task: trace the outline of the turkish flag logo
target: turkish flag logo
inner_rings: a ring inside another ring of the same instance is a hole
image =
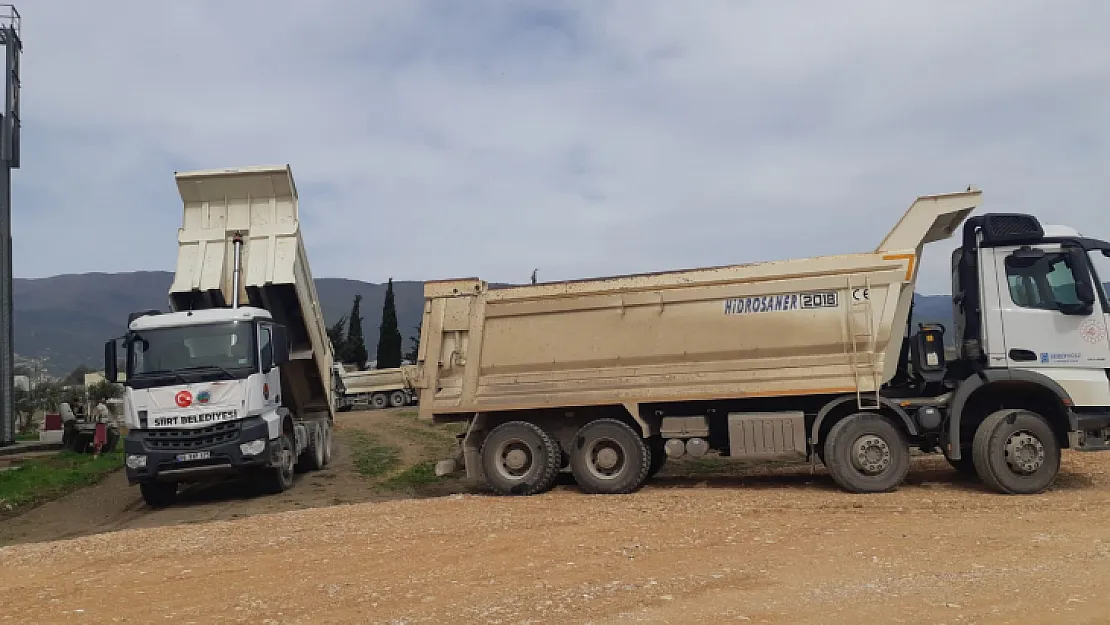
[[[180,407],[184,408],[190,406],[192,402],[192,394],[187,390],[182,390],[175,395],[175,403]]]

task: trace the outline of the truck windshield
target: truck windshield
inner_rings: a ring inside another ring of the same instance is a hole
[[[252,340],[253,324],[236,321],[232,322],[169,328],[150,329],[132,333],[130,355],[128,360],[129,378],[146,374],[187,372],[190,382],[197,381],[198,374],[205,378],[231,377],[235,378],[244,377],[255,371],[257,361]]]

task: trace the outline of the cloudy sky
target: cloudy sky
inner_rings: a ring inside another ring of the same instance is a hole
[[[289,162],[301,193],[302,226],[314,275],[374,281],[476,276],[496,281],[526,282],[535,267],[542,281],[871,250],[916,195],[982,187],[985,210],[1030,211],[1105,238],[1110,174],[1110,3],[1103,0],[837,0],[577,0],[323,0],[288,2],[273,0],[25,0],[17,5],[23,15],[23,166],[13,174],[16,276],[37,277],[63,273],[173,268],[180,207],[171,173],[178,170]],[[947,246],[931,246],[919,290],[947,293]]]

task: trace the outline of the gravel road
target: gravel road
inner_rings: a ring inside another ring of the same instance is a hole
[[[1053,490],[1039,496],[1015,497],[990,494],[932,458],[916,460],[908,483],[895,494],[853,496],[837,490],[822,469],[791,467],[724,477],[684,479],[662,477],[640,492],[625,496],[585,496],[566,485],[536,498],[506,498],[469,494],[427,499],[360,503],[260,515],[234,520],[125,530],[62,541],[0,548],[0,590],[5,598],[0,623],[596,623],[954,623],[1106,623],[1110,581],[1109,454],[1066,454],[1063,475]]]

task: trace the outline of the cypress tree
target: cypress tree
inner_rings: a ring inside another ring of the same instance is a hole
[[[368,356],[368,352],[365,343],[362,329],[360,311],[361,294],[356,294],[354,300],[350,316],[349,326],[346,341],[346,349],[348,353],[349,362],[354,362],[360,370],[365,367]]]
[[[338,362],[343,362],[347,351],[346,346],[345,331],[343,326],[347,324],[347,317],[343,316],[335,324],[327,329],[327,334],[332,344],[335,358]]]
[[[384,302],[377,349],[377,368],[381,369],[399,367],[402,359],[402,337],[399,331],[392,281],[391,277],[388,283]]]

